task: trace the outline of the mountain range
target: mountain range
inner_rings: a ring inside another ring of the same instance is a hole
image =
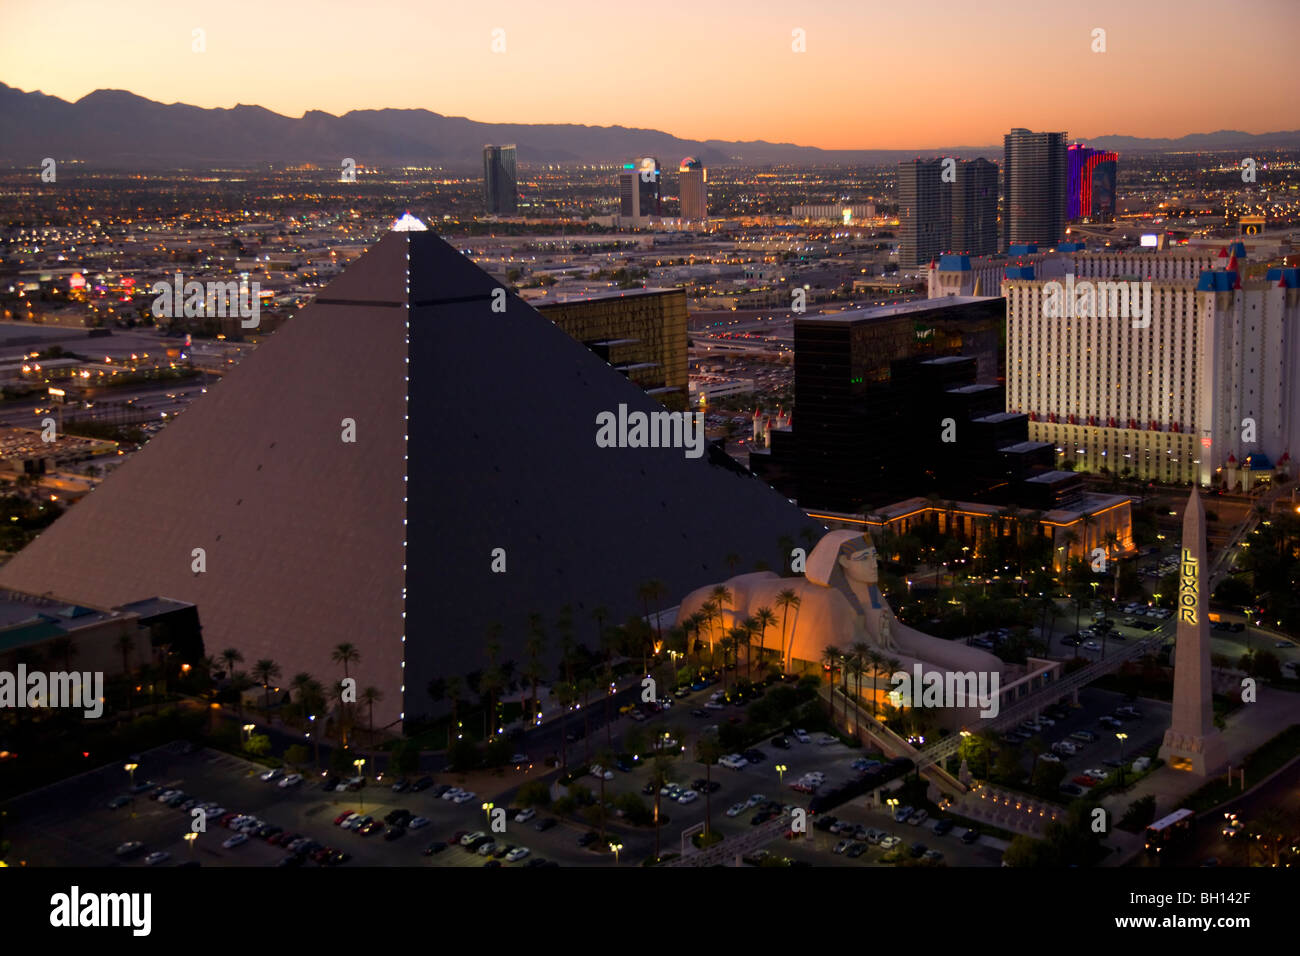
[[[0,83],[0,163],[38,167],[45,156],[103,167],[164,168],[316,162],[333,167],[349,156],[361,166],[406,163],[461,169],[480,169],[484,143],[516,143],[520,162],[621,162],[636,156],[657,155],[668,168],[681,157],[695,155],[708,166],[731,163],[876,164],[934,155],[1001,158],[1002,145],[954,146],[921,150],[829,150],[787,143],[686,140],[659,130],[567,124],[498,124],[448,116],[421,109],[354,110],[340,116],[313,110],[296,119],[257,106],[239,105],[232,108],[202,108],[184,104],[164,104],[121,90],[96,90],[73,103],[38,91],[28,92]],[[1222,129],[1168,140],[1112,135],[1086,140],[1093,147],[1125,152],[1300,149],[1300,130],[1255,134]]]

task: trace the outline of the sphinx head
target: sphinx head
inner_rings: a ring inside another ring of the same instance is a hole
[[[852,581],[864,584],[876,584],[878,580],[878,572],[876,551],[874,547],[869,547],[846,554],[841,554],[838,559],[838,563],[844,570],[847,577]]]

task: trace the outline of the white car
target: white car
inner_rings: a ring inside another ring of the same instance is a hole
[[[612,780],[615,774],[599,765],[592,765],[589,772],[594,777],[598,779]]]
[[[748,765],[748,761],[742,756],[737,754],[730,754],[718,760],[720,765],[736,770],[742,769]]]
[[[479,839],[488,835],[482,831],[474,831],[462,837],[460,841],[462,846],[467,846]]]
[[[889,850],[901,844],[902,840],[894,835],[887,835],[881,839],[879,845],[882,849]]]
[[[744,812],[749,806],[745,803],[741,802],[732,805],[726,812],[726,816],[734,818]]]
[[[490,841],[482,845],[477,852],[479,856],[487,856],[495,852],[497,845],[495,842]]]
[[[465,792],[461,788],[453,787],[442,794],[441,799],[448,801],[456,800],[458,796]]]
[[[795,729],[793,732],[793,736],[801,743],[811,743],[811,738],[805,730],[801,729]]]
[[[762,794],[753,794],[748,799],[746,803],[746,808],[751,808],[766,802],[768,798]]]
[[[415,816],[410,819],[406,825],[406,829],[420,829],[430,824],[431,821],[427,818],[422,816]]]
[[[263,781],[268,782],[275,780],[283,775],[284,771],[280,768],[273,768],[261,774],[259,778]]]
[[[521,810],[514,816],[514,822],[523,823],[533,818],[536,814],[536,810],[530,807]]]
[[[712,700],[705,702],[704,707],[713,710],[722,710],[726,706],[715,700]]]
[[[1061,759],[1056,754],[1050,753],[1044,753],[1039,756],[1040,760],[1051,763],[1062,763]]]
[[[280,780],[278,786],[285,789],[294,787],[302,783],[303,777],[299,774],[295,773],[287,776]]]
[[[507,854],[505,858],[507,862],[517,862],[527,857],[530,853],[530,849],[522,846],[518,846]]]
[[[928,817],[928,812],[923,809],[919,809],[910,815],[906,822],[910,825],[917,826],[925,822]]]
[[[151,866],[160,864],[170,858],[170,853],[163,851],[156,851],[145,857],[145,863]]]
[[[817,738],[817,742],[820,746],[824,746],[834,744],[838,742],[834,736],[828,734],[824,734]]]
[[[695,801],[698,797],[698,793],[693,790],[685,790],[677,798],[677,802],[683,804],[687,804]]]
[[[458,804],[463,804],[476,798],[476,794],[474,792],[466,791],[462,791],[459,795],[454,798],[454,802]]]
[[[1085,775],[1093,778],[1099,781],[1103,781],[1110,775],[1110,771],[1096,768],[1091,768],[1084,771]]]
[[[248,836],[243,833],[238,833],[225,840],[222,844],[223,848],[230,849],[234,848],[248,842]]]

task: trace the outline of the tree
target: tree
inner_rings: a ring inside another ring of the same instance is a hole
[[[361,691],[360,699],[368,706],[368,730],[372,744],[374,739],[374,733],[373,710],[374,704],[382,700],[384,696],[380,690],[372,686],[368,686]]]
[[[562,681],[555,684],[552,689],[552,695],[560,706],[562,711],[561,742],[561,766],[567,770],[567,725],[568,715],[576,695],[576,687],[568,681]]]
[[[331,654],[331,661],[343,667],[345,680],[350,679],[350,665],[358,663],[360,659],[360,653],[357,647],[349,642],[342,642],[335,647]]]
[[[262,756],[269,752],[271,747],[271,741],[269,735],[263,734],[251,734],[244,746],[245,751],[256,756]]]
[[[706,804],[705,828],[704,833],[707,840],[711,835],[711,768],[724,754],[721,742],[715,736],[707,735],[698,740],[695,745],[695,759],[706,767],[706,786],[705,790]]]
[[[710,593],[716,605],[716,616],[721,624],[723,622],[723,612],[728,604],[733,601],[733,596],[731,591],[724,585],[721,584],[714,587]]]
[[[219,656],[225,666],[225,670],[227,677],[233,676],[235,663],[243,663],[244,659],[242,653],[234,648],[227,648],[221,652]]]
[[[788,670],[786,638],[787,615],[792,608],[797,611],[801,603],[801,599],[793,589],[784,589],[778,593],[776,603],[782,607],[781,628],[781,661],[783,670]]]
[[[253,667],[253,676],[264,689],[264,711],[269,716],[269,683],[281,675],[281,667],[271,659],[259,659]]]
[[[839,668],[842,657],[839,647],[829,644],[824,647],[822,657],[822,663],[828,672],[828,679],[830,686],[830,691],[828,699],[830,705],[829,716],[833,722],[834,712],[834,683],[836,670]]]
[[[306,764],[309,758],[309,753],[306,748],[300,744],[294,744],[286,749],[284,756],[285,763],[292,767],[297,768],[301,767]]]
[[[776,615],[768,606],[762,606],[757,609],[753,619],[757,625],[759,634],[759,656],[761,665],[765,657],[765,636],[767,628],[776,624]]]
[[[877,680],[880,667],[884,659],[883,655],[873,648],[869,650],[867,657],[871,666],[871,675],[873,687],[872,708],[872,714],[874,718],[877,714]]]

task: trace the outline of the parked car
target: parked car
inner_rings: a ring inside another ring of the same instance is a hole
[[[975,843],[979,840],[980,836],[978,829],[974,828],[968,828],[961,834],[960,839],[963,844],[971,845]]]

